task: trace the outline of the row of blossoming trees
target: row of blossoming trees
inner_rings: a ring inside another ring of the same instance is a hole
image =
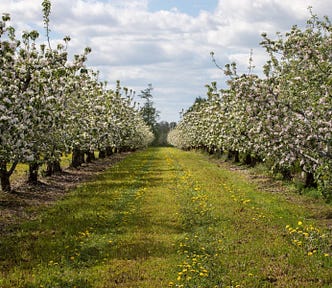
[[[37,181],[38,169],[42,163],[47,163],[47,173],[50,174],[58,168],[61,155],[66,152],[73,152],[72,166],[78,166],[84,161],[84,153],[89,157],[93,156],[93,151],[99,150],[102,157],[115,151],[113,150],[134,149],[145,147],[153,140],[153,135],[149,128],[144,122],[139,112],[131,102],[131,96],[126,89],[120,89],[119,82],[115,90],[106,89],[106,85],[98,81],[98,73],[86,67],[85,63],[90,49],[88,48],[80,55],[75,55],[73,59],[69,61],[66,49],[70,37],[65,38],[63,43],[52,49],[50,43],[37,45],[38,31],[24,32],[20,40],[16,37],[14,28],[8,25],[10,18],[9,14],[4,14],[0,23],[0,174],[2,191],[11,191],[10,177],[18,163],[29,163],[29,180],[33,182]],[[44,21],[48,30],[48,18],[50,10],[50,1],[43,1]]]
[[[326,16],[321,20],[312,14],[305,29],[301,29],[295,26],[285,35],[277,34],[277,39],[273,40],[263,34],[263,40],[261,44],[266,50],[270,58],[264,66],[265,78],[252,74],[250,68],[248,74],[242,75],[237,74],[235,64],[225,65],[224,73],[229,76],[228,89],[218,90],[215,82],[208,86],[208,97],[195,102],[193,106],[184,113],[176,129],[172,130],[168,137],[170,143],[183,149],[202,148],[212,151],[226,151],[237,160],[242,160],[248,164],[252,164],[257,160],[266,162],[273,170],[281,173],[286,177],[292,177],[294,171],[301,171],[306,177],[306,185],[317,185],[326,198],[332,199],[332,48],[331,23]]]

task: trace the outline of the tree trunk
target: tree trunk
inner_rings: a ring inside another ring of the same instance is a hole
[[[74,148],[72,154],[72,159],[71,166],[75,168],[78,168],[83,162],[84,164],[84,154],[80,149],[76,148]],[[82,157],[82,153],[83,155],[83,160]]]
[[[249,153],[245,155],[244,164],[251,166],[252,166],[252,158],[250,154]]]
[[[11,190],[10,180],[10,176],[7,171],[7,163],[5,162],[1,162],[0,165],[0,174],[1,188],[3,192],[10,192]]]
[[[234,151],[234,161],[235,163],[239,163],[240,162],[239,153],[238,151]]]
[[[87,163],[91,163],[92,161],[96,160],[95,158],[94,151],[86,151],[85,154],[87,155],[86,160]]]
[[[62,172],[61,164],[59,160],[55,160],[54,162],[53,160],[53,171],[54,173],[58,173]]]
[[[53,170],[53,165],[52,161],[47,161],[46,165],[45,176],[49,176],[53,175],[54,171]]]
[[[84,153],[86,156],[86,161],[85,159],[86,163],[91,163],[92,162],[91,153],[90,151],[85,151],[85,153]]]
[[[215,154],[217,150],[215,146],[211,146],[213,147],[208,148],[208,152],[210,155],[214,155]]]
[[[282,174],[285,180],[291,180],[292,179],[292,175],[290,170],[284,170]]]
[[[113,148],[109,146],[107,147],[106,148],[106,156],[110,156],[113,155]]]
[[[55,160],[53,161],[47,161],[47,162],[46,166],[47,165],[45,173],[46,176],[50,176],[54,174],[55,173],[57,173],[62,172],[61,165],[60,166],[60,162],[59,160]]]
[[[305,187],[317,187],[317,183],[316,183],[314,178],[314,174],[309,172],[306,172]]]
[[[29,170],[28,183],[33,184],[37,184],[38,182],[38,174],[39,166],[41,166],[37,163],[34,162],[29,164]]]
[[[8,171],[7,170],[7,162],[5,161],[1,161],[0,164],[0,176],[1,188],[3,192],[11,192],[10,177],[14,171],[18,163],[18,161],[14,161],[12,165]]]
[[[3,173],[1,172],[0,174],[1,188],[3,192],[11,192],[10,177],[7,173]]]
[[[99,158],[102,159],[106,158],[106,150],[99,150]]]
[[[231,150],[228,152],[228,156],[227,158],[228,160],[232,160],[236,163],[240,162],[239,156],[239,152],[237,151]]]
[[[292,178],[291,172],[290,170],[285,168],[282,168],[278,171],[281,173],[284,180],[291,180]]]

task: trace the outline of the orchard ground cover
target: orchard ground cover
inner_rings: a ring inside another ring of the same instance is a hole
[[[76,188],[52,206],[44,209],[32,220],[12,227],[0,238],[0,287],[330,287],[332,283],[331,269],[330,232],[325,222],[320,221],[317,210],[326,215],[332,212],[330,205],[311,199],[309,204],[303,200],[295,201],[295,194],[290,202],[286,193],[272,193],[260,190],[255,183],[248,181],[248,176],[238,171],[230,171],[223,166],[219,167],[202,154],[170,148],[151,148],[144,151],[133,153],[92,180]]]

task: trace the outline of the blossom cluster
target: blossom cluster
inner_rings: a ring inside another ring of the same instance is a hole
[[[227,89],[218,90],[216,82],[208,86],[207,99],[199,99],[184,113],[177,127],[170,132],[168,139],[170,143],[183,149],[202,148],[212,151],[225,151],[242,154],[245,159],[258,159],[266,162],[273,170],[287,175],[294,171],[302,171],[309,178],[313,178],[325,198],[332,199],[332,78],[332,48],[331,23],[327,17],[322,20],[318,19],[315,15],[311,15],[306,28],[302,30],[295,25],[285,36],[278,33],[276,40],[268,38],[267,34],[262,34],[263,38],[261,44],[269,55],[269,59],[264,66],[264,77],[252,73],[253,68],[251,57],[249,70],[248,74],[238,75],[235,63],[225,65],[224,73],[229,77]]]

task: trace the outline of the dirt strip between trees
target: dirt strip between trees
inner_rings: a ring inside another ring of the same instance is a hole
[[[62,198],[72,189],[85,182],[89,181],[95,176],[103,172],[108,168],[125,158],[129,153],[123,153],[119,154],[115,154],[107,158],[99,159],[90,163],[84,164],[80,167],[78,169],[69,167],[63,170],[63,172],[55,174],[49,177],[41,177],[41,178],[37,185],[31,185],[22,177],[13,182],[13,191],[10,193],[6,193],[0,192],[0,236],[6,232],[9,226],[14,227],[14,225],[19,224],[26,220],[32,220],[40,213],[40,209],[51,205],[56,201]]]

